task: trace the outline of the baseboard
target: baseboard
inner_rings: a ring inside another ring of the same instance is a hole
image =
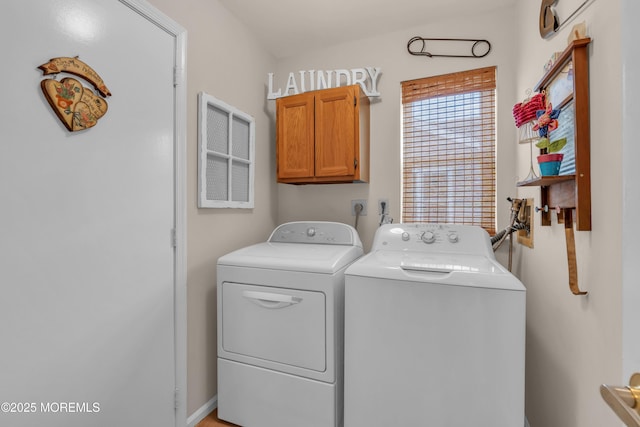
[[[217,394],[215,396],[199,408],[191,415],[187,419],[187,427],[194,427],[203,419],[217,408]]]

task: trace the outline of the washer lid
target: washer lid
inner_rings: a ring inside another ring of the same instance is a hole
[[[430,253],[407,251],[377,251],[364,256],[349,267],[344,274],[348,277],[356,276],[385,279],[389,280],[431,283],[456,286],[478,287],[524,291],[525,289],[521,282],[494,259],[479,255]]]
[[[276,242],[298,244],[322,244],[335,245],[362,246],[358,233],[352,226],[342,223],[318,221],[302,221],[285,223],[277,227],[272,233],[268,240],[270,242]]]
[[[363,255],[362,247],[354,246],[315,244],[305,244],[270,242],[264,242],[240,249],[230,253],[218,259],[218,266],[223,265],[253,268],[258,268],[330,274],[336,273]]]
[[[275,229],[267,242],[257,244],[237,250],[219,258],[218,265],[227,265],[234,266],[332,274],[342,269],[363,255],[362,244],[356,230],[349,225],[341,223],[317,221],[283,223]]]

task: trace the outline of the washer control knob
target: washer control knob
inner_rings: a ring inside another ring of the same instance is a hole
[[[307,236],[310,237],[314,237],[316,234],[316,229],[313,227],[309,227],[306,231]]]
[[[409,241],[410,239],[410,234],[407,232],[403,232],[401,236],[403,241]]]
[[[459,237],[457,233],[453,232],[449,234],[448,233],[448,238],[449,242],[453,243],[457,243],[459,239]]]
[[[421,236],[421,240],[425,243],[430,244],[436,241],[436,236],[433,232],[429,231],[424,231]]]

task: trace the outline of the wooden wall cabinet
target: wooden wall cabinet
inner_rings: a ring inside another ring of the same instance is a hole
[[[299,184],[361,182],[367,182],[369,177],[369,99],[364,94],[359,85],[348,86],[314,91],[278,98],[276,102],[276,137],[277,181],[281,183]]]
[[[591,230],[591,196],[590,173],[590,135],[588,47],[591,39],[587,38],[573,41],[562,53],[556,62],[535,87],[536,91],[546,91],[548,100],[551,94],[558,92],[557,100],[552,98],[553,107],[561,109],[572,107],[575,111],[573,116],[575,167],[575,173],[570,175],[552,176],[544,176],[527,181],[519,182],[517,186],[541,186],[541,206],[550,208],[542,214],[542,225],[551,225],[551,210],[556,209],[575,209],[576,230],[585,231]],[[568,80],[563,75],[568,75],[572,78]]]

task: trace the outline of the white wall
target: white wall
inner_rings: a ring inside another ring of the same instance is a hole
[[[218,257],[233,250],[266,239],[275,226],[276,206],[274,123],[266,113],[266,74],[275,67],[275,61],[243,25],[215,0],[150,0],[152,4],[186,28],[188,33],[187,70],[188,100],[188,153],[188,199],[187,203],[188,251],[187,305],[188,315],[188,368],[187,415],[191,414],[217,394],[216,349],[216,262]],[[227,103],[232,105],[253,116],[256,122],[255,208],[250,210],[230,209],[197,209],[197,92],[204,91]]]
[[[371,143],[370,182],[366,184],[312,185],[298,186],[279,184],[278,195],[278,222],[306,219],[330,220],[355,224],[350,209],[352,199],[368,199],[369,214],[361,219],[358,227],[365,249],[369,249],[379,221],[376,206],[379,198],[389,199],[391,215],[396,222],[400,222],[401,156],[400,102],[402,81],[423,77],[494,65],[498,67],[498,216],[498,228],[507,226],[510,206],[506,200],[507,195],[515,196],[515,159],[517,146],[514,139],[511,109],[513,105],[515,77],[513,56],[517,49],[513,32],[513,9],[488,11],[485,16],[467,17],[434,23],[341,45],[328,49],[280,60],[275,71],[274,88],[286,88],[288,73],[303,70],[333,70],[337,68],[349,69],[370,66],[382,67],[378,88],[382,98],[371,104]],[[482,59],[431,58],[409,55],[406,47],[408,40],[417,35],[427,37],[481,38],[491,41],[492,47],[491,53]]]
[[[622,345],[621,326],[621,220],[622,216],[621,171],[621,64],[620,4],[618,0],[601,0],[591,4],[576,21],[586,20],[593,41],[590,47],[590,85],[592,217],[592,232],[576,232],[579,288],[589,292],[588,296],[574,296],[569,291],[563,225],[558,226],[554,215],[552,227],[542,227],[536,214],[534,250],[518,246],[517,272],[527,287],[527,351],[526,400],[527,414],[532,427],[599,427],[607,425],[620,425],[615,416],[601,399],[598,388],[601,383],[619,383],[621,376]],[[519,2],[516,19],[518,23],[517,92],[522,93],[536,84],[542,76],[542,66],[554,51],[564,51],[567,36],[572,24],[551,39],[543,40],[538,33],[539,2]],[[524,149],[518,153],[518,173],[523,176],[529,168],[529,153]],[[566,0],[560,17],[566,16],[583,1]],[[539,205],[539,188],[521,188],[520,196],[534,197]]]

